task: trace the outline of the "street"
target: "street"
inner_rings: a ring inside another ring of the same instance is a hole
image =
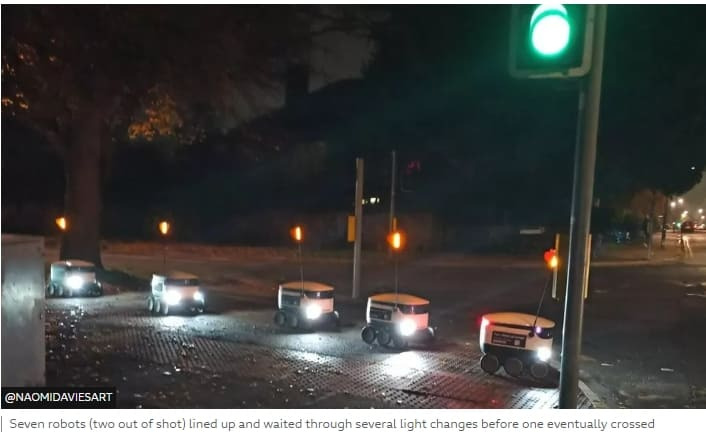
[[[706,406],[706,378],[703,373],[703,364],[706,357],[701,336],[706,325],[706,233],[684,234],[692,250],[693,255],[659,266],[637,266],[629,268],[609,268],[592,270],[591,298],[587,304],[584,329],[582,370],[584,379],[602,397],[609,407],[644,408],[678,408]],[[667,250],[677,247],[678,233],[668,233]],[[662,253],[655,237],[655,259]]]
[[[294,332],[276,327],[272,320],[276,305],[276,284],[298,278],[299,267],[294,257],[266,255],[219,258],[202,253],[181,254],[175,249],[167,261],[168,267],[199,274],[207,297],[207,313],[196,316],[152,316],[145,311],[148,285],[126,290],[111,289],[103,298],[48,299],[48,384],[116,385],[120,392],[119,402],[125,407],[430,407],[553,407],[557,399],[557,371],[541,382],[513,379],[501,371],[490,377],[479,368],[478,324],[482,314],[497,311],[535,312],[548,273],[541,264],[512,262],[494,264],[433,257],[410,258],[400,262],[400,290],[431,299],[431,325],[438,327],[438,340],[430,345],[415,345],[406,352],[367,345],[359,338],[365,315],[365,300],[350,300],[351,264],[344,258],[305,258],[305,278],[336,285],[336,306],[342,317],[342,328],[322,327],[315,331]],[[590,292],[586,307],[580,377],[589,389],[581,404],[585,407],[706,407],[706,382],[701,365],[706,358],[700,333],[706,329],[706,265],[700,257],[706,252],[706,234],[698,233],[689,237],[694,258],[671,261],[656,248],[654,263],[596,262],[591,272]],[[149,273],[162,268],[161,252],[140,255],[111,253],[109,248],[104,255],[105,267],[149,279]],[[363,295],[392,290],[392,263],[385,257],[370,257],[363,269]],[[541,313],[561,324],[562,305],[548,297]],[[561,340],[555,337],[553,364],[558,368]]]

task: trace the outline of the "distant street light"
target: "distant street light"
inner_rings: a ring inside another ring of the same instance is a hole
[[[679,198],[678,201],[678,202],[680,205],[684,203],[684,202],[683,198]]]
[[[692,171],[696,170],[696,168],[697,167],[693,166],[691,168]]]
[[[676,202],[674,201],[673,201],[670,203],[670,207],[673,208],[677,207],[676,206]]]
[[[686,217],[688,215],[688,211],[685,210],[682,214],[682,217]]]
[[[703,212],[703,208],[699,208],[698,211],[699,214],[702,214]]]
[[[55,221],[55,222],[58,227],[62,232],[67,230],[68,224],[66,218],[62,216],[63,217],[57,217]]]

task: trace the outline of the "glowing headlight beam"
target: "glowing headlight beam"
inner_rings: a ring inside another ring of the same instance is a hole
[[[540,361],[547,361],[551,356],[551,349],[548,347],[540,347],[537,351],[537,355]]]
[[[168,305],[178,305],[181,300],[181,293],[175,290],[167,290],[165,294],[165,300]]]
[[[307,318],[308,319],[313,320],[319,318],[322,313],[321,307],[315,304],[311,304],[306,307],[305,313]]]
[[[416,323],[411,319],[404,319],[404,320],[400,322],[399,328],[401,336],[410,336],[416,331],[417,327]]]
[[[204,296],[202,292],[198,291],[197,291],[193,294],[193,298],[195,301],[199,301],[203,302],[204,300]]]
[[[83,286],[84,282],[83,278],[80,276],[76,275],[72,275],[67,278],[66,281],[67,286],[72,289],[79,289]]]

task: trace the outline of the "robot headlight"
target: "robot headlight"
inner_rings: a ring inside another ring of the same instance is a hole
[[[83,286],[84,282],[83,278],[81,276],[77,275],[72,275],[66,278],[66,285],[71,289],[79,289]]]
[[[317,304],[310,304],[306,307],[305,314],[307,318],[308,319],[313,320],[318,318],[322,315],[322,311],[321,307]]]
[[[165,293],[165,300],[168,305],[177,305],[181,301],[182,295],[181,297],[181,292],[177,290],[168,288]]]
[[[537,351],[537,355],[538,359],[542,361],[546,361],[550,358],[552,353],[550,348],[548,347],[539,347]]]
[[[400,334],[403,336],[409,336],[413,334],[417,329],[417,325],[414,320],[409,318],[405,318],[400,322],[399,327]]]

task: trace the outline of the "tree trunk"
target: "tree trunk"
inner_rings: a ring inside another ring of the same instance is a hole
[[[653,232],[654,219],[656,207],[656,201],[657,193],[654,189],[651,192],[650,210],[649,213],[649,221],[647,225],[647,234],[646,238],[647,248],[647,260],[650,260],[652,256]]]
[[[667,228],[669,211],[669,206],[671,198],[670,196],[665,196],[663,214],[660,248],[664,248],[666,237]]]
[[[101,268],[100,243],[101,207],[101,144],[103,124],[99,112],[87,110],[73,120],[70,140],[64,159],[66,179],[65,198],[65,209],[68,225],[62,240],[60,255],[61,259],[79,259],[92,262]]]

